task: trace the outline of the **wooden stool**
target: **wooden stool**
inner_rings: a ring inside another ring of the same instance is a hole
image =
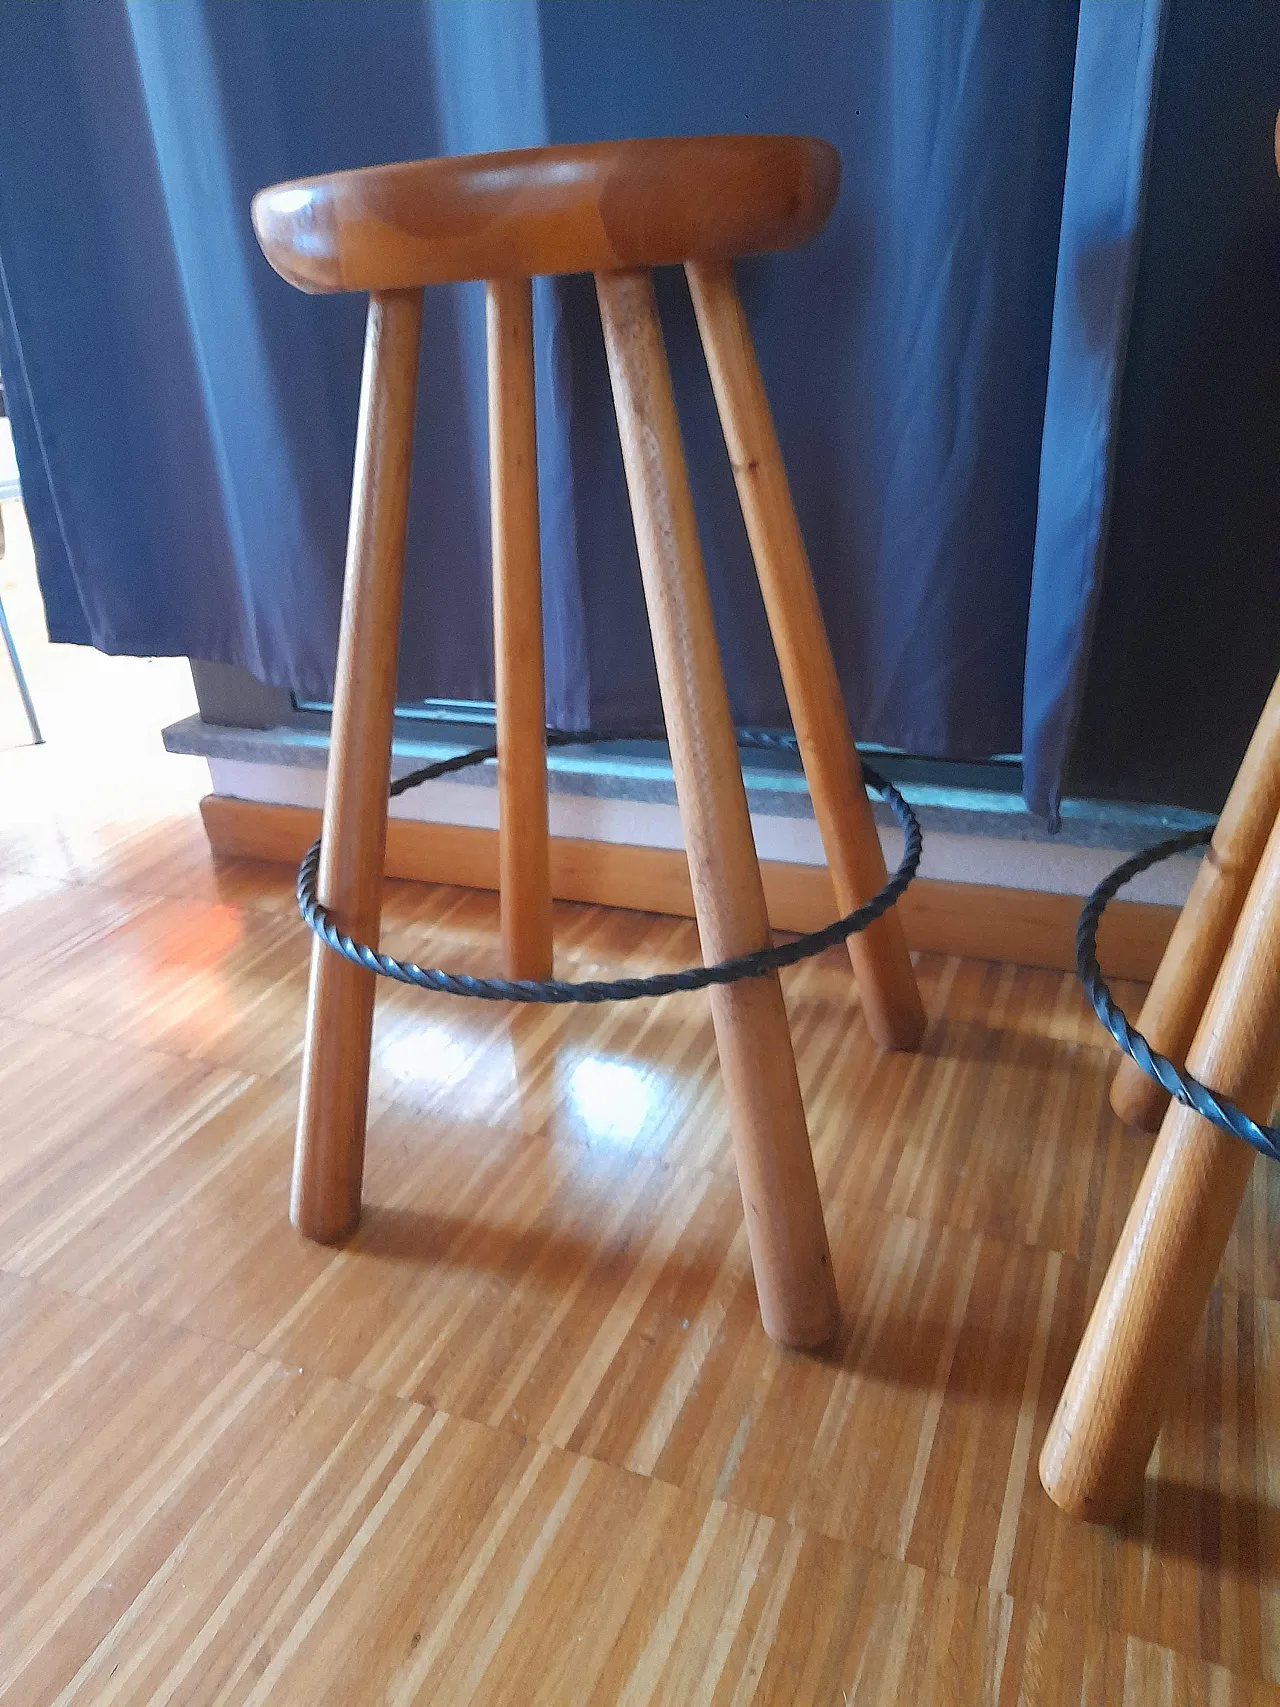
[[[1111,1091],[1116,1111],[1142,1125],[1165,1110],[1156,1143],[1044,1445],[1040,1463],[1041,1482],[1054,1501],[1070,1514],[1111,1522],[1136,1499],[1176,1379],[1205,1306],[1256,1156],[1250,1146],[1176,1103],[1126,1059]],[[1280,1070],[1280,680],[1276,681],[1137,1026],[1159,1052],[1185,1062],[1190,1073],[1264,1124],[1269,1118]]]
[[[709,962],[766,945],[769,931],[650,271],[657,264],[685,265],[799,744],[841,910],[851,910],[885,882],[885,870],[731,262],[739,254],[798,246],[821,229],[837,195],[840,159],[829,145],[807,138],[749,136],[623,142],[403,163],[279,185],[254,198],[253,223],[273,267],[302,290],[370,292],[318,894],[343,929],[377,943],[411,450],[424,285],[486,280],[502,937],[507,975],[542,980],[552,968],[531,295],[532,275],[594,272],[703,954]],[[782,994],[776,975],[711,990],[711,1003],[763,1323],[773,1338],[802,1347],[825,1342],[837,1324],[837,1299]],[[341,1240],[359,1220],[375,976],[314,943],[290,1213],[297,1229],[316,1240]],[[868,1025],[884,1046],[910,1048],[925,1020],[900,925],[892,912],[849,943]]]

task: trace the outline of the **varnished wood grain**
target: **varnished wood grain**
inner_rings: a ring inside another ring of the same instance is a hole
[[[897,905],[909,949],[1012,962],[1065,971],[1074,968],[1074,934],[1081,903],[1077,896],[918,878]],[[551,888],[555,898],[690,917],[694,907],[684,851],[553,836],[550,845]],[[388,876],[494,890],[499,882],[498,838],[494,830],[394,818],[389,822],[385,868]],[[279,861],[295,865],[319,832],[320,814],[313,809],[248,801],[210,794],[201,801],[201,812],[212,849],[227,857]],[[1173,907],[1117,900],[1108,908],[1099,933],[1099,959],[1111,979],[1148,980],[1158,967],[1179,914]],[[830,875],[824,867],[763,860],[760,865],[770,922],[775,930],[802,932],[819,928],[839,916]]]
[[[835,201],[840,175],[839,155],[831,145],[809,137],[744,135],[616,141],[434,159],[357,169],[281,184],[259,192],[252,205],[255,229],[267,259],[289,282],[309,291],[389,290],[467,279],[527,278],[534,275],[639,267],[789,248],[805,243],[821,229]]]
[[[787,973],[783,981],[843,1307],[840,1335],[820,1359],[769,1342],[757,1314],[706,998],[590,1010],[509,1011],[382,990],[373,1035],[365,1220],[343,1250],[298,1241],[283,1218],[308,958],[285,867],[210,856],[194,809],[197,766],[159,756],[134,774],[59,772],[56,743],[34,782],[27,758],[0,756],[0,984],[0,1488],[0,1702],[9,1703],[485,1703],[938,1704],[1259,1704],[1280,1699],[1280,1171],[1257,1164],[1134,1514],[1114,1531],[1067,1520],[1038,1488],[1036,1455],[1150,1148],[1107,1108],[1114,1054],[1070,979],[1053,972],[925,955],[916,966],[930,1027],[917,1054],[881,1054],[863,1023],[842,951]],[[498,906],[492,894],[390,881],[383,899],[387,945],[484,970],[501,964]],[[689,921],[559,904],[555,927],[566,976],[661,969],[698,957]]]
[[[538,507],[531,282],[523,280],[490,281],[486,293],[496,726],[499,809],[499,877],[505,974],[510,978],[544,980],[552,976],[551,886],[548,862],[547,789],[539,515]]]
[[[318,893],[340,929],[376,946],[378,941],[404,556],[422,312],[420,291],[370,297],[338,654]],[[329,1240],[342,1238],[359,1219],[369,1054],[375,978],[315,940],[313,947],[291,1199],[293,1224],[308,1237]]]
[[[887,873],[848,719],[749,328],[729,262],[692,262],[686,269],[730,459],[802,759],[841,916],[866,902],[885,884]],[[870,1030],[884,1047],[910,1049],[918,1042],[926,1021],[896,909],[849,939],[849,950]]]
[[[1179,1104],[1170,1104],[1041,1457],[1044,1486],[1067,1512],[1106,1521],[1120,1515],[1136,1499],[1184,1353],[1203,1311],[1253,1167],[1253,1152],[1242,1142]],[[1268,1118],[1280,1080],[1280,830],[1273,828],[1188,1056],[1189,1070],[1260,1122]]]
[[[707,964],[768,946],[770,933],[655,297],[649,272],[598,274],[597,292],[702,950]],[[762,1317],[773,1337],[792,1346],[822,1345],[833,1333],[839,1309],[780,983],[775,974],[711,989],[709,997],[732,1122],[736,1159]]]
[[[1178,1062],[1184,1061],[1240,916],[1241,909],[1280,805],[1280,680],[1276,680],[1253,735],[1152,987],[1136,1024],[1155,1050]],[[1121,1059],[1111,1092],[1113,1107],[1122,1119],[1145,1130],[1156,1131],[1169,1102],[1168,1094],[1128,1058]]]

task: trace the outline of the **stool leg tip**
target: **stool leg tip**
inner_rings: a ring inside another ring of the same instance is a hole
[[[874,1040],[881,1049],[892,1052],[913,1053],[919,1046],[927,1029],[928,1019],[922,1004],[917,1001],[914,1006],[895,1015],[881,1026],[872,1029]]]
[[[359,1193],[338,1195],[329,1192],[308,1190],[306,1182],[295,1178],[291,1192],[290,1221],[296,1232],[308,1241],[326,1245],[339,1245],[355,1233],[360,1224],[362,1205]]]
[[[360,1224],[360,1216],[340,1220],[326,1221],[314,1216],[291,1212],[290,1219],[295,1231],[303,1238],[312,1243],[335,1246],[345,1243],[357,1230]]]
[[[1137,1497],[1142,1479],[1140,1475],[1136,1486],[1119,1490],[1096,1470],[1090,1475],[1090,1465],[1081,1462],[1081,1453],[1074,1447],[1071,1433],[1055,1423],[1050,1429],[1039,1458],[1039,1477],[1043,1490],[1056,1507],[1069,1518],[1103,1526],[1112,1526],[1122,1519]]]
[[[822,1278],[808,1298],[781,1299],[762,1295],[758,1284],[757,1291],[762,1323],[768,1336],[777,1344],[798,1351],[817,1351],[830,1345],[837,1335],[841,1325],[840,1307],[828,1256],[822,1264]]]

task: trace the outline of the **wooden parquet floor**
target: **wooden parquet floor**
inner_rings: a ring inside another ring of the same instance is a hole
[[[378,1003],[364,1226],[341,1251],[304,1245],[288,1227],[286,1201],[308,948],[284,870],[211,861],[194,810],[198,768],[160,757],[125,774],[14,752],[0,760],[0,1696],[7,1704],[551,1703],[577,1707],[883,1703],[1241,1703],[1280,1699],[1280,1173],[1259,1166],[1140,1506],[1123,1530],[1088,1529],[1057,1514],[1036,1481],[1037,1450],[1148,1149],[1106,1111],[1111,1053],[1069,978],[1002,965],[923,959],[918,968],[932,1023],[918,1056],[880,1056],[867,1038],[840,952],[784,976],[844,1314],[842,1337],[823,1358],[780,1351],[759,1328],[704,998],[588,1010],[509,1011],[392,989]],[[558,965],[572,976],[677,965],[697,955],[693,927],[667,918],[558,907]],[[474,892],[390,886],[386,938],[453,967],[496,965],[495,902]]]

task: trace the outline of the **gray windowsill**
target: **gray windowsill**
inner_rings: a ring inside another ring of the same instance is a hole
[[[1075,799],[1063,803],[1061,832],[1053,836],[1026,809],[1019,795],[910,782],[899,784],[925,829],[1022,841],[1129,851],[1212,821],[1208,816],[1181,808]],[[654,741],[559,749],[548,754],[551,793],[674,805],[675,793],[666,744]],[[162,731],[169,752],[254,764],[326,768],[329,736],[325,717],[299,711],[286,723],[267,728],[230,727],[192,716]],[[814,813],[802,771],[792,755],[745,750],[741,759],[752,814],[811,819]],[[424,764],[492,742],[492,727],[399,719],[393,746],[393,775],[401,775]],[[494,765],[486,764],[450,776],[451,781],[491,789],[497,780]],[[888,808],[876,802],[877,822],[892,823]]]

